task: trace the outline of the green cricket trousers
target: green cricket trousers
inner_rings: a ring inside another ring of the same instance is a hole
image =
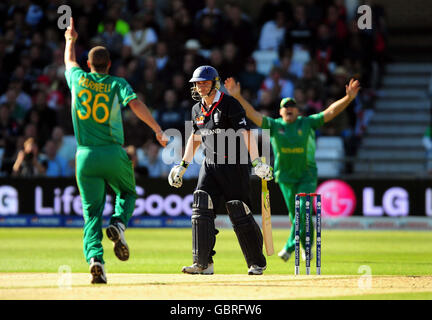
[[[289,212],[289,216],[291,224],[290,234],[284,248],[288,253],[292,253],[295,249],[295,195],[298,193],[313,193],[316,191],[317,183],[316,179],[303,181],[293,184],[278,183],[283,195],[285,202]],[[305,247],[306,232],[305,223],[305,218],[306,214],[305,205],[306,197],[300,197],[300,243],[304,249]],[[311,219],[310,227],[311,243],[311,248],[313,248],[314,238],[314,227]],[[313,211],[313,206],[311,206],[311,218]]]
[[[76,175],[77,183],[81,197],[84,221],[84,227],[83,246],[85,258],[88,263],[92,257],[99,259],[104,264],[102,241],[103,236],[102,227],[102,217],[106,200],[107,184],[111,187],[116,196],[114,211],[110,223],[119,219],[126,227],[135,208],[136,194],[134,173],[132,163],[124,149],[119,145],[114,145],[96,146],[78,146],[76,156]]]

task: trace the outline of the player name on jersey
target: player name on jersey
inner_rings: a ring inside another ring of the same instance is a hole
[[[296,154],[300,154],[304,153],[304,148],[300,147],[288,148],[290,147],[282,147],[281,150],[282,153]]]
[[[79,86],[85,87],[95,91],[103,93],[107,93],[111,91],[111,84],[101,83],[103,82],[99,83],[94,82],[83,76],[81,76],[81,78],[79,80]]]

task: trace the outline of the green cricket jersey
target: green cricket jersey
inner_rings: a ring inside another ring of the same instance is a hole
[[[67,83],[72,93],[71,109],[73,125],[76,139],[79,146],[96,146],[116,144],[124,145],[124,138],[121,108],[125,106],[132,100],[138,98],[132,88],[125,79],[106,74],[92,73],[87,73],[77,66],[65,71]]]
[[[295,183],[302,179],[307,169],[316,168],[315,155],[315,130],[324,124],[324,114],[323,112],[306,117],[299,116],[294,123],[287,123],[281,118],[275,119],[268,117],[263,117],[262,129],[270,129],[271,142],[275,159],[274,163],[275,181],[283,183]]]

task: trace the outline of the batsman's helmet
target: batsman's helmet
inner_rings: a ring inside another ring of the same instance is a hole
[[[206,65],[205,66],[201,66],[196,69],[193,73],[192,78],[188,81],[194,84],[193,85],[191,89],[192,98],[198,101],[202,98],[201,97],[197,91],[196,88],[195,82],[202,81],[212,81],[212,87],[209,92],[208,95],[214,88],[219,89],[220,87],[220,79],[219,75],[217,71],[214,67]]]

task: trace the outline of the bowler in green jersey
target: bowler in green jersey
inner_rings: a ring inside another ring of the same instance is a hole
[[[84,221],[84,232],[83,243],[85,259],[89,264],[92,277],[91,283],[107,283],[104,265],[102,241],[102,215],[105,208],[107,184],[116,194],[114,213],[106,230],[107,237],[113,242],[115,255],[122,261],[129,260],[129,249],[124,236],[124,232],[135,208],[136,195],[134,173],[132,163],[123,147],[124,139],[121,110],[125,106],[129,106],[134,113],[156,133],[156,137],[161,145],[165,146],[167,140],[160,127],[154,119],[146,105],[138,99],[134,91],[125,79],[112,76],[108,74],[111,63],[108,50],[100,46],[92,48],[89,52],[87,64],[92,72],[88,73],[81,69],[75,59],[75,42],[78,36],[71,17],[70,24],[65,33],[66,42],[64,60],[66,68],[65,75],[67,82],[72,94],[71,111],[75,137],[78,145],[76,156],[76,178],[81,197]]]
[[[265,116],[255,110],[253,106],[242,96],[240,84],[232,78],[227,78],[224,84],[230,95],[238,100],[246,112],[246,116],[258,126],[264,129],[269,129],[272,148],[275,157],[274,166],[274,174],[275,180],[279,185],[289,212],[290,221],[292,225],[290,235],[283,249],[279,252],[279,256],[285,261],[289,259],[295,248],[294,218],[295,212],[295,193],[315,193],[317,185],[317,169],[315,159],[315,130],[333,119],[344,110],[356,97],[360,88],[360,84],[358,80],[351,79],[346,88],[346,96],[333,103],[322,112],[305,117],[301,115],[294,98],[287,97],[281,100],[279,113],[281,117],[276,119]],[[300,241],[305,249],[305,206],[301,204],[300,227]],[[313,243],[313,227],[311,223],[311,243]],[[301,202],[306,200],[302,197]]]

